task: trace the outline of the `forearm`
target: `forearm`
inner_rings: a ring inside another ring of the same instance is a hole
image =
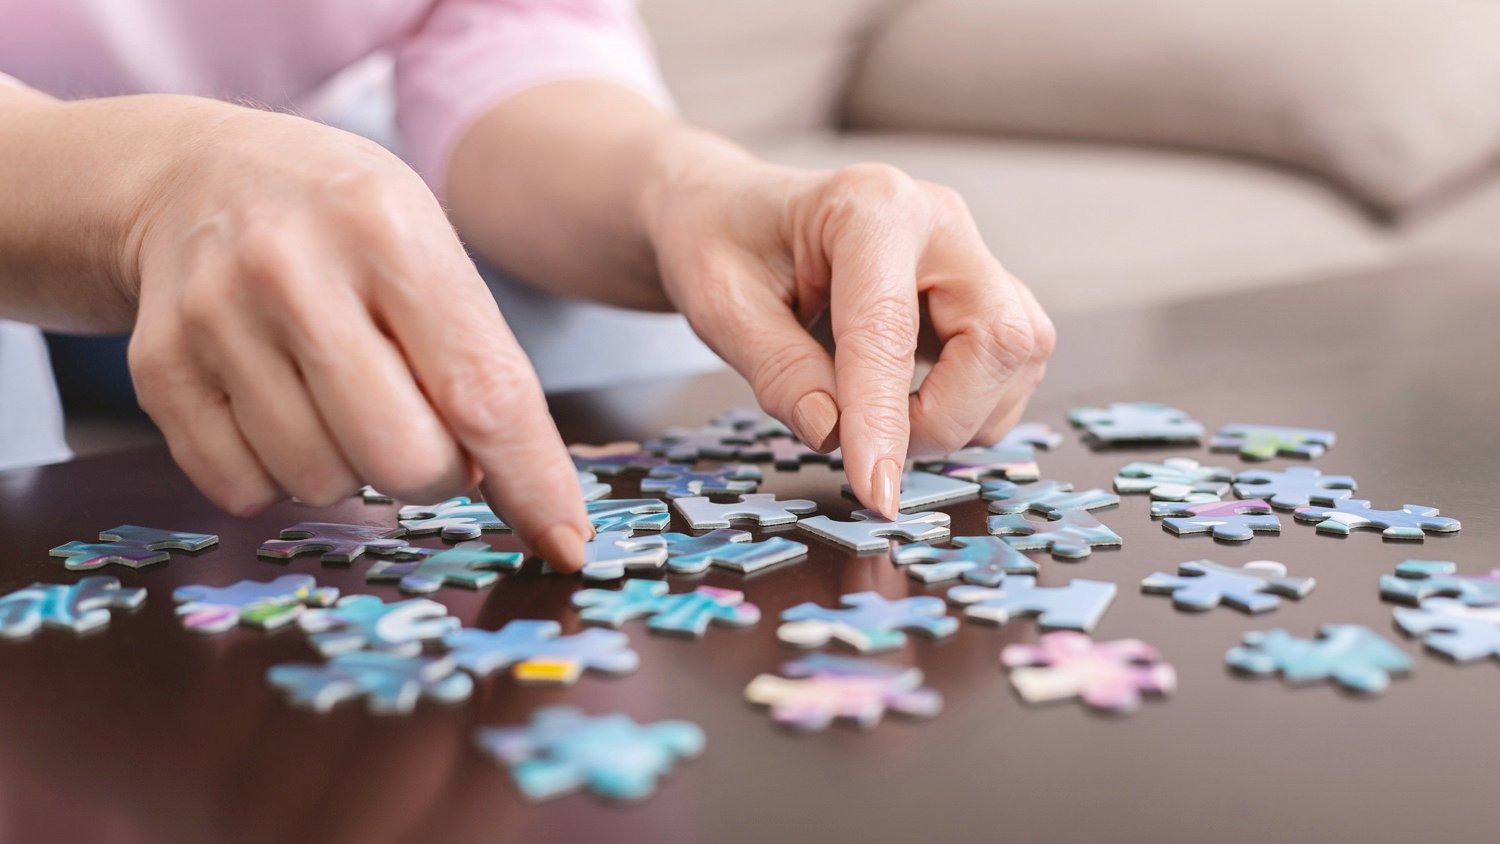
[[[0,316],[62,330],[103,331],[128,329],[134,316],[134,268],[129,255],[139,209],[164,180],[173,160],[169,145],[179,145],[217,104],[183,97],[129,97],[63,102],[26,88],[0,84],[0,198]]]
[[[567,81],[544,85],[505,100],[480,119],[459,144],[453,156],[445,185],[452,218],[464,240],[481,255],[532,283],[563,294],[634,308],[665,309],[672,307],[662,291],[648,225],[652,205],[666,185],[680,183],[703,169],[750,163],[750,155],[729,142],[681,122],[628,89],[605,82]]]

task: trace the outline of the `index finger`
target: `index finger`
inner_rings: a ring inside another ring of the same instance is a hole
[[[583,563],[583,543],[593,536],[576,472],[550,416],[541,387],[527,359],[501,315],[497,305],[454,236],[453,255],[434,262],[451,281],[439,289],[407,284],[382,285],[376,292],[380,309],[430,402],[483,474],[482,491],[529,548],[559,571],[575,572]]]

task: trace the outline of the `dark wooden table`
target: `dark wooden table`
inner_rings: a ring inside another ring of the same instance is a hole
[[[1500,820],[1492,789],[1500,745],[1492,718],[1500,698],[1500,668],[1493,661],[1456,668],[1396,633],[1376,580],[1406,557],[1458,560],[1469,571],[1489,570],[1500,535],[1500,459],[1494,432],[1500,409],[1495,373],[1500,290],[1496,273],[1442,266],[1064,322],[1056,362],[1028,417],[1061,427],[1068,407],[1134,398],[1172,402],[1208,425],[1253,420],[1337,429],[1339,444],[1316,464],[1326,472],[1353,473],[1376,506],[1428,503],[1465,522],[1461,534],[1398,545],[1369,532],[1335,539],[1285,517],[1283,533],[1238,545],[1171,536],[1148,517],[1143,495],[1099,514],[1126,542],[1075,565],[1040,557],[1044,584],[1081,576],[1116,581],[1121,592],[1095,633],[1099,638],[1140,637],[1159,646],[1180,674],[1179,693],[1124,720],[1094,716],[1073,703],[1033,709],[1018,702],[996,660],[1001,645],[1035,638],[1030,620],[996,628],[967,623],[948,641],[918,641],[890,658],[918,665],[946,698],[946,710],[931,723],[890,718],[868,734],[842,727],[809,736],[784,732],[742,698],[744,684],[793,655],[775,641],[776,616],[788,605],[870,588],[891,597],[943,593],[948,584],[923,586],[893,567],[885,552],[856,556],[809,538],[811,557],[745,578],[721,571],[671,580],[742,588],[765,614],[759,626],[686,642],[627,627],[643,666],[626,679],[587,677],[572,689],[521,688],[503,673],[480,683],[472,701],[448,708],[423,703],[411,717],[374,717],[352,704],[324,717],[287,707],[263,680],[269,665],[314,658],[298,631],[195,636],[178,628],[170,595],[175,586],[307,571],[344,590],[395,597],[394,587],[363,582],[367,561],[336,567],[305,557],[284,565],[256,559],[256,544],[309,517],[394,525],[395,508],[352,501],[322,513],[286,504],[248,522],[225,517],[197,495],[159,449],[0,475],[0,588],[76,580],[46,550],[123,522],[220,534],[219,548],[143,571],[103,571],[150,590],[146,607],[85,638],[51,631],[0,647],[0,839],[9,840],[344,840],[783,841],[1050,840],[1377,841],[1485,839]],[[475,725],[520,723],[537,706],[564,703],[646,719],[690,718],[707,731],[706,755],[679,767],[651,800],[623,807],[582,794],[530,806],[469,741]],[[1386,634],[1415,658],[1415,674],[1376,700],[1234,676],[1223,655],[1247,630],[1283,626],[1307,636],[1322,622],[1360,622]],[[747,396],[732,377],[712,378],[559,398],[555,414],[570,441],[643,437],[672,423],[695,423]],[[1312,596],[1259,618],[1224,609],[1192,615],[1137,587],[1142,576],[1205,556],[1231,565],[1269,557],[1320,581]],[[528,572],[481,592],[446,589],[437,595],[466,625],[494,628],[515,617],[558,618],[568,633],[581,629],[567,599],[579,582]],[[1191,448],[1091,452],[1070,432],[1063,447],[1041,456],[1044,476],[1103,487],[1127,460],[1208,453]],[[819,466],[784,474],[768,470],[767,492],[817,499],[824,514],[846,515],[837,474]],[[955,535],[984,533],[982,501],[949,506]],[[635,479],[616,482],[617,497],[635,493]]]

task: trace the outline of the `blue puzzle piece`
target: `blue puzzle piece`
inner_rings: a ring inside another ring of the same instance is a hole
[[[666,463],[665,459],[642,450],[637,442],[615,442],[600,446],[584,445],[580,444],[569,446],[569,451],[577,470],[611,478],[630,471],[646,471]]]
[[[608,499],[591,501],[586,504],[587,514],[596,532],[633,531],[661,531],[669,525],[670,519],[666,503],[658,499],[646,498],[642,499]]]
[[[1069,412],[1068,418],[1074,425],[1084,428],[1093,440],[1101,444],[1114,444],[1144,442],[1172,442],[1197,443],[1204,434],[1203,426],[1190,418],[1185,412],[1163,404],[1148,402],[1115,402],[1104,409],[1089,407],[1075,409]]]
[[[0,637],[14,639],[27,637],[43,626],[83,633],[108,626],[112,609],[135,609],[143,604],[147,591],[142,588],[122,589],[118,578],[103,576],[90,576],[71,584],[36,583],[0,597]]]
[[[1308,458],[1320,457],[1335,441],[1335,432],[1317,429],[1237,423],[1223,426],[1209,442],[1210,450],[1224,452],[1238,452],[1245,460],[1268,460],[1280,455]]]
[[[472,541],[441,550],[421,549],[421,555],[411,560],[377,560],[366,572],[367,582],[398,582],[401,591],[408,594],[430,594],[445,585],[479,589],[493,585],[499,579],[498,571],[516,571],[523,562],[524,555],[518,552],[494,552],[486,542]]]
[[[632,536],[628,530],[600,532],[584,544],[582,566],[579,571],[580,576],[589,580],[612,580],[624,577],[631,571],[657,571],[667,562],[667,542],[662,536]],[[544,569],[551,572],[550,566]]]
[[[1019,550],[1049,550],[1055,557],[1065,560],[1075,560],[1087,557],[1095,546],[1117,546],[1122,544],[1121,537],[1084,510],[1054,511],[1047,521],[1030,520],[1024,514],[988,516],[987,527],[990,533],[1001,536],[1013,547]]]
[[[1377,510],[1370,508],[1370,501],[1350,498],[1336,502],[1333,506],[1299,508],[1293,516],[1299,521],[1316,522],[1317,531],[1339,535],[1347,535],[1357,528],[1381,529],[1385,539],[1421,541],[1424,537],[1424,531],[1444,533],[1459,531],[1461,524],[1457,519],[1439,516],[1437,508],[1405,503],[1400,510]]]
[[[50,556],[65,558],[65,568],[72,570],[93,570],[109,564],[138,568],[167,561],[170,557],[168,550],[198,551],[216,544],[219,540],[217,535],[155,529],[129,525],[123,525],[99,533],[99,542],[93,543],[71,541],[50,550]]]
[[[797,525],[798,529],[856,551],[873,551],[888,548],[893,537],[909,541],[928,541],[946,538],[949,534],[950,515],[938,512],[900,513],[895,520],[887,519],[874,510],[860,509],[852,512],[850,520],[840,521],[822,515],[801,520]]]
[[[1000,514],[1016,514],[1029,511],[1050,516],[1058,511],[1073,510],[1091,510],[1117,505],[1120,501],[1119,496],[1097,488],[1074,492],[1072,483],[1046,480],[1024,485],[1003,481],[985,481],[982,486],[984,498],[990,500],[989,511]]]
[[[1289,684],[1304,684],[1330,679],[1353,691],[1371,694],[1383,692],[1388,686],[1391,674],[1404,674],[1410,670],[1411,661],[1404,652],[1368,628],[1357,625],[1328,624],[1321,627],[1319,639],[1303,639],[1291,636],[1286,630],[1253,631],[1245,634],[1244,644],[1231,649],[1226,656],[1229,665],[1239,671],[1260,675],[1269,675],[1279,671]]]
[[[728,428],[752,437],[757,440],[768,440],[774,438],[786,438],[794,435],[786,425],[755,407],[737,407],[724,411],[710,420],[710,426],[717,428]]]
[[[667,566],[673,573],[694,573],[704,571],[711,565],[727,568],[743,574],[751,573],[781,562],[806,556],[807,545],[776,536],[760,542],[752,542],[750,532],[733,529],[719,529],[709,533],[697,536],[679,533],[668,533],[661,535],[667,545]]]
[[[998,585],[1006,576],[1014,574],[1036,574],[1037,564],[1001,538],[989,536],[953,537],[950,548],[939,547],[927,542],[909,544],[894,548],[890,554],[895,565],[907,566],[908,573],[917,580],[929,583],[961,578],[966,582],[990,586]]]
[[[1094,627],[1112,602],[1117,590],[1114,583],[1074,578],[1064,587],[1040,587],[1033,576],[1015,575],[1004,579],[998,587],[968,586],[955,586],[947,592],[948,601],[965,607],[965,615],[971,619],[1004,625],[1014,618],[1034,616],[1042,629],[1068,629],[1088,632]]]
[[[306,606],[320,607],[327,606],[337,600],[340,591],[333,587],[318,587],[312,575],[287,574],[270,581],[242,580],[228,587],[193,585],[182,586],[174,591],[173,598],[179,605],[176,612],[187,630],[204,633],[221,633],[239,624],[266,629],[274,629],[292,621],[299,616]]]
[[[670,499],[703,496],[754,493],[763,477],[760,470],[753,466],[744,464],[726,464],[710,470],[696,471],[689,466],[669,464],[651,470],[640,483],[640,492],[661,494]]]
[[[645,450],[654,454],[663,455],[670,461],[682,463],[691,463],[700,459],[733,459],[742,447],[755,444],[755,437],[747,432],[730,428],[709,425],[696,428],[673,427],[667,430],[662,437],[644,443]]]
[[[1000,449],[1015,449],[1029,446],[1037,448],[1050,449],[1057,447],[1064,438],[1045,423],[1025,422],[1017,425],[1000,440],[989,447]]]
[[[1114,489],[1121,494],[1149,493],[1153,500],[1199,502],[1219,500],[1229,489],[1229,483],[1235,475],[1225,467],[1203,466],[1195,459],[1176,457],[1157,463],[1141,461],[1132,462],[1121,468],[1114,479]]]
[[[462,495],[435,504],[404,506],[398,512],[399,525],[412,536],[440,533],[443,538],[450,541],[476,540],[483,531],[508,531],[509,527],[486,503],[472,501]]]
[[[829,609],[808,601],[783,611],[778,636],[783,642],[805,648],[820,647],[834,638],[861,652],[883,651],[901,647],[907,639],[902,630],[914,630],[935,638],[946,637],[956,632],[958,621],[946,615],[946,608],[942,600],[931,596],[919,596],[890,600],[872,591],[845,594],[841,597],[842,609]]]
[[[1355,479],[1347,475],[1324,475],[1316,468],[1304,466],[1292,466],[1282,471],[1254,470],[1243,472],[1236,476],[1234,487],[1236,495],[1242,498],[1266,498],[1272,506],[1281,509],[1295,509],[1313,504],[1332,505],[1351,496],[1356,487]]]
[[[1280,596],[1300,598],[1305,596],[1315,587],[1315,579],[1308,577],[1287,577],[1285,565],[1272,561],[1254,561],[1239,567],[1226,566],[1207,560],[1181,563],[1177,575],[1159,572],[1142,580],[1142,590],[1148,593],[1171,594],[1175,605],[1184,610],[1206,611],[1223,603],[1249,613],[1267,612],[1280,604]]]
[[[1468,662],[1489,657],[1500,658],[1500,607],[1474,607],[1449,598],[1432,598],[1422,602],[1420,609],[1396,608],[1394,614],[1396,623],[1408,635],[1423,637],[1426,646],[1459,662]]]
[[[360,649],[376,650],[403,656],[420,654],[424,642],[437,640],[460,626],[459,619],[448,616],[445,605],[423,598],[414,598],[388,604],[374,595],[351,595],[340,599],[333,607],[307,610],[298,619],[300,627],[309,634],[311,643],[324,657]]]
[[[410,713],[421,698],[448,703],[466,700],[472,692],[473,682],[469,676],[456,671],[454,662],[447,658],[404,657],[382,652],[356,651],[335,656],[324,664],[279,664],[268,669],[267,680],[270,685],[282,690],[291,704],[325,713],[344,700],[364,698],[369,712],[381,715]]]
[[[595,473],[580,470],[577,474],[583,498],[586,502],[608,497],[611,492],[610,484],[600,481]]]
[[[579,710],[567,707],[548,707],[536,711],[527,727],[477,729],[474,740],[481,751],[509,768],[522,795],[533,800],[547,799],[587,786],[595,792],[614,799],[631,800],[647,797],[678,760],[699,755],[704,747],[704,734],[696,725],[683,721],[662,721],[642,726],[622,714],[589,717]]]
[[[280,531],[280,539],[263,542],[257,550],[258,556],[276,559],[288,559],[303,553],[319,553],[325,562],[352,562],[367,552],[378,554],[395,554],[412,550],[401,537],[403,530],[376,526],[313,522],[304,522]]]
[[[1408,560],[1397,565],[1396,576],[1384,575],[1379,579],[1382,598],[1416,605],[1431,597],[1457,598],[1467,605],[1476,607],[1500,605],[1500,568],[1482,576],[1460,576],[1455,574],[1457,567],[1455,563],[1446,561]]]
[[[669,585],[661,581],[627,580],[619,590],[586,589],[573,593],[573,604],[581,609],[580,616],[584,621],[617,627],[631,619],[649,616],[648,628],[654,631],[702,637],[711,623],[737,627],[753,625],[760,620],[759,607],[744,601],[743,593],[733,590],[702,586],[690,592],[669,594]]]
[[[593,629],[571,636],[562,636],[560,623],[550,620],[513,620],[497,631],[468,628],[452,631],[442,641],[459,667],[479,677],[485,677],[497,670],[512,666],[515,679],[525,682],[570,685],[587,669],[610,674],[632,673],[639,666],[639,656],[629,645],[629,638],[621,632]]]
[[[1180,502],[1154,502],[1151,508],[1152,517],[1168,516],[1164,521],[1164,529],[1178,535],[1209,533],[1216,539],[1228,541],[1246,541],[1252,539],[1256,532],[1279,532],[1281,527],[1280,518],[1272,513],[1270,504],[1259,498],[1239,501],[1215,501],[1192,504]]]

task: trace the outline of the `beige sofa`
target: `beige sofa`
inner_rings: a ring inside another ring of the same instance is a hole
[[[682,112],[782,162],[829,167],[864,160],[890,161],[916,176],[950,184],[965,194],[994,252],[1057,314],[1137,301],[1165,301],[1234,288],[1281,285],[1427,257],[1480,262],[1500,267],[1500,0],[858,0],[643,0],[643,12]]]

